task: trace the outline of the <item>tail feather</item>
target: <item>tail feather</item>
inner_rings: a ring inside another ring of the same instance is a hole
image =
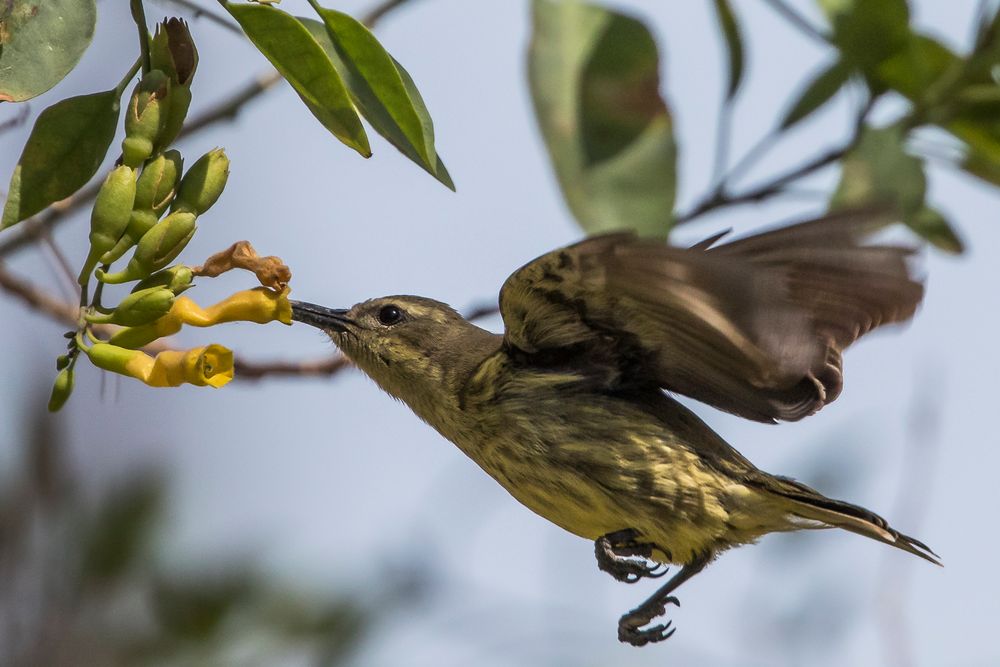
[[[776,478],[778,485],[769,486],[771,491],[794,502],[791,512],[798,517],[819,522],[827,526],[838,527],[868,537],[910,553],[939,566],[942,565],[937,554],[925,544],[892,528],[885,519],[859,506],[826,497],[805,485],[787,478]]]

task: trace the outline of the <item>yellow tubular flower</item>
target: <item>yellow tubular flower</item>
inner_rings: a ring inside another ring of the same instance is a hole
[[[141,347],[159,338],[177,333],[184,324],[201,327],[206,327],[225,322],[246,321],[263,324],[273,321],[278,321],[287,325],[291,325],[291,308],[288,298],[288,289],[278,292],[267,288],[259,287],[254,289],[238,292],[209,308],[202,308],[188,297],[178,297],[166,315],[147,325],[124,329],[113,336],[109,342],[114,345],[129,348]]]
[[[97,343],[85,350],[94,365],[105,370],[136,378],[150,386],[159,387],[175,387],[185,383],[200,386],[222,387],[233,379],[233,353],[226,348],[215,344],[190,350],[164,351],[152,357],[140,351],[128,349],[106,343]]]

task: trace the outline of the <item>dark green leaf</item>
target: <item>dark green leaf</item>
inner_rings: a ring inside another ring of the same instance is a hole
[[[1000,160],[991,158],[990,156],[970,147],[967,152],[966,156],[962,159],[959,165],[965,171],[981,179],[991,185],[1000,186]]]
[[[835,96],[850,77],[850,68],[841,62],[837,61],[819,73],[804,89],[795,103],[786,114],[781,123],[781,129],[787,129],[811,114]]]
[[[373,35],[362,23],[345,13],[320,7],[314,0],[310,2],[320,16],[330,37],[342,59],[367,85],[372,94],[402,132],[407,141],[413,145],[427,166],[433,166],[435,157],[433,125],[425,123],[416,110],[393,59]]]
[[[640,21],[593,5],[536,0],[533,4],[533,34],[529,54],[529,75],[535,111],[566,200],[581,226],[590,234],[611,229],[633,229],[645,235],[666,236],[671,226],[676,186],[676,152],[670,115],[659,91],[659,57],[652,35]]]
[[[103,160],[114,137],[119,115],[119,92],[113,90],[65,99],[44,110],[37,119],[12,176],[4,209],[0,229],[8,227],[73,194],[93,177]]]
[[[8,0],[0,4],[0,101],[24,101],[51,89],[76,66],[92,39],[96,20],[96,0]]]
[[[728,74],[727,98],[731,99],[736,94],[742,81],[744,70],[744,49],[738,23],[728,0],[714,0],[717,17],[726,43],[729,61]]]
[[[926,181],[923,160],[906,153],[904,146],[905,134],[899,125],[879,129],[866,128],[858,145],[843,161],[842,177],[831,203],[832,209],[873,204],[891,204],[900,215],[904,223],[920,236],[941,249],[954,253],[962,252],[962,243],[941,214],[925,205]]]
[[[845,61],[869,74],[882,62],[905,46],[910,36],[909,21],[909,11],[906,0],[818,0],[826,12],[833,28],[833,40],[840,50]]]
[[[112,581],[126,573],[138,560],[148,537],[154,528],[163,499],[163,486],[161,478],[147,474],[130,479],[103,499],[100,509],[86,524],[80,549],[81,565],[81,576],[86,580],[102,582]]]
[[[323,23],[309,18],[297,19],[305,26],[327,54],[345,82],[353,102],[376,131],[407,157],[448,187],[454,191],[455,187],[442,161],[435,151],[433,167],[427,163],[394,120],[367,82],[356,69],[348,66],[335,47]],[[420,120],[421,125],[432,127],[431,120],[421,97],[406,70],[397,62],[393,60],[394,66]]]
[[[917,234],[941,250],[955,254],[960,254],[964,252],[964,245],[949,223],[940,212],[932,208],[925,206],[919,210],[906,221],[908,226]]]
[[[221,628],[228,615],[251,597],[256,585],[255,577],[247,570],[238,568],[234,571],[215,577],[198,574],[193,578],[189,576],[173,579],[160,578],[153,586],[153,609],[159,622],[168,633],[181,638],[204,641],[217,633]]]
[[[898,125],[884,128],[866,128],[857,147],[843,159],[841,180],[831,202],[833,208],[860,206],[871,204],[893,204],[905,220],[923,208],[926,189],[926,180],[922,160],[905,152],[903,130]]]
[[[914,34],[909,38],[904,46],[877,66],[876,75],[880,82],[913,101],[924,101],[929,94],[934,94],[937,85],[947,73],[957,66],[961,67],[961,60],[945,46],[933,38],[923,35]]]
[[[320,122],[343,143],[368,158],[371,154],[367,136],[341,77],[322,48],[299,21],[290,15],[274,7],[258,4],[238,4],[223,2],[224,6],[239,23],[251,41],[293,87]]]

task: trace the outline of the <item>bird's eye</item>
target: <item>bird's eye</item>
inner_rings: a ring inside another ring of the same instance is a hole
[[[379,323],[386,326],[390,326],[399,322],[403,316],[401,309],[394,305],[386,305],[379,310],[377,316]]]

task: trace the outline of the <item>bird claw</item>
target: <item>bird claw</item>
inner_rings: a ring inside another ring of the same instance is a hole
[[[638,647],[644,646],[650,643],[656,643],[670,638],[675,632],[677,628],[671,627],[673,623],[669,621],[665,624],[660,624],[646,629],[642,629],[619,626],[619,641]]]
[[[681,602],[675,597],[671,596],[663,599],[662,603],[651,609],[640,608],[626,614],[619,619],[618,635],[619,641],[638,647],[651,643],[656,643],[670,638],[676,632],[676,627],[672,627],[672,621],[646,628],[641,627],[654,619],[665,614],[667,603],[674,604],[679,607]]]
[[[670,568],[660,563],[648,564],[642,561],[633,559],[634,557],[649,558],[655,545],[634,542],[635,532],[630,530],[603,536],[595,540],[595,554],[599,568],[621,582],[632,584],[644,578],[659,578],[667,574]]]

